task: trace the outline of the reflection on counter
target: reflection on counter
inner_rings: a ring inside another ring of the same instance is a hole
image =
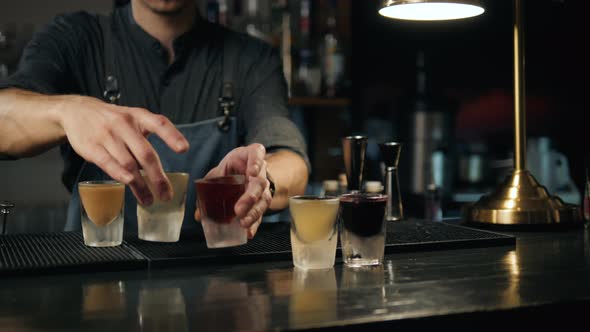
[[[76,280],[62,281],[55,278],[45,279],[34,286],[29,286],[25,288],[0,288],[0,331],[16,331],[61,330],[75,331],[80,330],[79,326],[84,326],[84,331],[107,331],[117,327],[132,330],[136,323],[129,320],[128,297],[129,293],[126,289],[124,282],[118,279],[112,280],[100,280],[94,279],[82,281]],[[19,292],[16,296],[14,292]]]
[[[341,289],[350,289],[366,287],[368,285],[380,287],[385,285],[385,270],[383,264],[375,266],[370,267],[354,268],[343,268],[341,283]]]
[[[289,326],[292,328],[301,328],[309,326],[337,320],[337,305],[338,295],[336,277],[334,269],[303,270],[296,267],[293,271],[291,294],[289,304]]]
[[[267,271],[266,276],[267,282],[270,288],[271,294],[276,297],[285,296],[289,296],[292,290],[293,276],[293,269],[274,269]]]
[[[342,272],[341,283],[341,292],[346,291],[349,295],[351,301],[357,301],[358,300],[369,303],[380,304],[387,302],[387,295],[385,287],[385,275],[388,273],[383,264],[382,265],[357,268],[350,268],[344,267]],[[351,294],[357,294],[360,296],[356,299]]]
[[[188,321],[186,313],[186,304],[180,288],[143,288],[139,294],[139,301],[137,309],[140,331],[173,331],[177,332],[188,331]]]
[[[82,315],[84,320],[101,319],[105,317],[114,318],[123,318],[126,314],[126,309],[125,288],[122,281],[111,281],[113,282],[94,283],[88,284],[83,286],[83,300]]]
[[[508,286],[502,295],[502,300],[505,305],[512,307],[520,305],[521,301],[520,290],[519,286],[520,282],[520,269],[519,260],[517,252],[515,250],[508,252],[502,262],[506,265],[506,268],[509,272]]]
[[[264,330],[268,329],[270,325],[271,309],[269,296],[261,289],[254,287],[249,287],[247,282],[244,282],[221,277],[214,277],[209,280],[204,294],[199,298],[195,299],[197,302],[196,308],[197,310],[195,323],[193,327],[199,330],[206,330],[227,331],[240,329],[241,330]]]

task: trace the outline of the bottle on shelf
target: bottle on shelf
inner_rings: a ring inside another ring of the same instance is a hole
[[[429,221],[438,222],[442,222],[443,218],[441,195],[439,188],[435,184],[431,184],[427,186],[425,197],[424,214],[425,220]]]
[[[297,55],[298,62],[295,74],[293,87],[294,95],[301,96],[315,96],[320,94],[320,69],[315,59],[316,57],[314,53],[312,45],[311,22],[311,0],[301,0],[299,10],[298,33],[295,52]]]
[[[321,56],[322,78],[322,87],[323,95],[329,97],[334,97],[339,94],[344,76],[345,60],[340,39],[339,38],[337,28],[337,17],[336,13],[337,7],[337,1],[331,0],[326,21],[326,30],[321,40],[320,51]]]
[[[284,76],[287,83],[288,91],[288,97],[292,96],[293,75],[292,44],[291,21],[291,15],[287,0],[273,0],[271,6],[271,36],[272,44],[277,46],[280,50],[283,67]]]
[[[302,96],[316,96],[320,94],[321,84],[321,76],[320,69],[316,64],[315,58],[311,49],[301,49],[299,53],[299,65],[297,69],[295,85],[294,84],[295,95]]]
[[[322,187],[321,196],[339,196],[343,193],[340,190],[338,180],[324,180],[322,183]]]
[[[245,32],[249,35],[262,40],[270,44],[273,43],[271,32],[271,15],[270,3],[258,0],[245,0],[246,4],[246,14]]]
[[[287,41],[291,45],[291,24],[290,20],[291,16],[287,0],[270,0],[270,37],[272,41],[272,45],[282,49],[282,45]],[[281,53],[283,57],[288,54]]]
[[[232,5],[232,11],[233,9],[232,16],[235,17],[240,17],[242,16],[244,11],[243,8],[243,0],[233,0]]]
[[[218,16],[218,20],[219,24],[226,26],[229,26],[229,20],[228,7],[227,0],[218,0],[219,11]]]
[[[382,181],[366,181],[364,186],[365,188],[365,192],[368,193],[372,193],[377,194],[382,193],[384,188],[381,182]]]
[[[311,45],[311,0],[301,0],[299,10],[299,39],[300,39],[299,43],[301,48],[309,48]]]
[[[590,157],[586,157],[585,160],[585,167],[584,196],[582,200],[583,202],[583,210],[585,221],[590,224]]]
[[[8,33],[0,29],[0,79],[4,78],[9,76],[9,66],[8,68],[9,60],[9,56],[11,52],[11,42],[10,44]]]
[[[216,0],[210,0],[207,2],[206,9],[206,16],[208,21],[215,24],[219,24],[220,22],[220,5],[218,1]]]
[[[426,52],[418,50],[416,54],[415,90],[409,92],[405,99],[399,127],[400,134],[407,142],[407,150],[410,157],[410,162],[404,164],[402,172],[409,175],[403,179],[402,187],[413,196],[420,200],[426,193],[427,186],[434,181],[432,177],[435,173],[443,186],[438,188],[446,193],[452,190],[450,173],[451,169],[449,163],[453,155],[453,125],[454,117],[452,105],[446,97],[438,94],[432,79],[433,66]],[[433,172],[433,167],[445,174]],[[433,165],[433,161],[438,163]],[[441,162],[445,161],[446,165]],[[444,151],[444,155],[440,152]]]

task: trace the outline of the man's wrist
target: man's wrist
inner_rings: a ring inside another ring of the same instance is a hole
[[[56,96],[46,96],[52,101],[51,106],[49,109],[49,115],[51,120],[54,125],[61,129],[61,138],[66,138],[65,126],[64,124],[67,117],[69,117],[68,111],[71,103],[76,102],[80,104],[81,96],[62,95]]]

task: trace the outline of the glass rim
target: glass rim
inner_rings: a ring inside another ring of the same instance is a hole
[[[234,175],[229,175],[210,178],[203,178],[194,180],[195,184],[199,183],[212,184],[218,184],[239,185],[244,185],[246,182],[246,175],[236,174]],[[236,177],[238,182],[236,183],[229,183],[223,182],[223,180],[228,179],[236,179]]]
[[[365,201],[375,201],[389,198],[387,194],[379,193],[373,193],[359,192],[357,193],[350,193],[344,194],[340,197],[341,201],[343,198],[346,202],[348,198],[349,199],[357,199]]]
[[[189,176],[191,175],[187,172],[177,171],[164,171],[164,174],[169,175],[184,175]],[[146,175],[144,170],[140,170],[140,175],[145,177]]]
[[[187,175],[188,177],[189,173],[188,172],[174,171],[165,171],[164,173],[167,175]]]
[[[367,139],[367,136],[363,135],[351,135],[343,138],[343,140],[362,140]]]
[[[379,143],[379,145],[386,146],[401,146],[405,145],[401,142],[397,142],[389,141],[390,142],[385,142]]]
[[[114,180],[92,180],[88,181],[82,181],[78,182],[78,186],[100,186],[104,185],[117,186],[124,186],[124,183]]]
[[[296,195],[290,197],[289,200],[308,201],[338,201],[340,197],[336,196],[315,195]]]

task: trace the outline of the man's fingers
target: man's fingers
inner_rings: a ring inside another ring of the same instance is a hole
[[[122,167],[132,174],[133,178],[128,184],[130,187],[134,195],[142,205],[151,205],[153,201],[153,197],[148,186],[139,171],[139,166],[129,150],[122,143],[118,142],[111,136],[105,139],[105,146],[110,153],[118,162]]]
[[[262,194],[259,200],[254,204],[251,207],[247,212],[245,216],[241,218],[240,222],[243,227],[250,227],[257,220],[263,217],[264,213],[268,208],[272,200],[271,195],[269,191],[265,189]]]
[[[140,121],[141,129],[148,132],[153,133],[160,137],[172,150],[178,153],[188,151],[189,144],[185,137],[180,132],[172,123],[168,118],[162,115],[154,114],[142,109],[135,109],[135,111],[143,113],[144,115],[140,117]]]
[[[133,157],[123,142],[120,141],[111,136],[107,136],[104,140],[103,146],[113,158],[117,160],[117,162],[129,172],[133,174],[138,171],[138,166],[137,162]]]
[[[248,234],[247,235],[249,240],[253,239],[253,238],[257,232],[258,229],[262,221],[262,218],[261,218],[258,220],[253,224],[252,224],[248,230]]]
[[[232,174],[245,174],[247,169],[247,165],[248,151],[247,147],[238,147],[229,152],[220,163],[217,168],[219,173],[223,173],[217,176],[222,176]]]
[[[256,177],[249,177],[245,193],[240,197],[236,203],[234,211],[238,217],[245,217],[255,204],[259,201],[261,196],[266,188],[267,180]]]
[[[264,213],[264,209],[265,211],[267,207],[267,204],[262,201],[253,206],[248,213],[247,216],[240,220],[241,227],[248,228],[258,220],[261,219]]]
[[[161,200],[166,201],[170,200],[173,195],[171,186],[163,170],[158,154],[147,140],[147,139],[142,136],[137,134],[130,126],[123,126],[120,131],[120,135],[127,144],[129,150],[140,165],[152,186],[153,193]]]
[[[258,176],[264,167],[266,150],[262,144],[252,144],[247,147],[248,158],[247,167],[247,175],[252,176]]]
[[[212,169],[206,174],[204,178],[212,178],[219,177],[227,175],[226,174],[225,170],[222,167],[218,166]]]
[[[147,191],[143,189],[138,189],[138,186],[132,182],[132,183],[129,184],[129,188],[130,188],[133,194],[137,199],[140,204],[146,206],[150,206],[153,202],[153,195],[150,193],[149,188]],[[145,184],[144,187],[146,187]]]
[[[201,220],[201,213],[199,208],[197,206],[195,210],[194,217],[195,221],[200,222]]]
[[[215,175],[220,176],[232,174],[243,174],[249,176],[259,176],[265,164],[265,149],[263,145],[256,143],[243,147],[239,147],[231,151],[221,162],[217,169],[216,173],[221,173],[221,175]]]
[[[90,150],[91,157],[85,159],[97,165],[101,169],[105,171],[111,178],[125,184],[129,184],[133,178],[132,174],[123,167],[101,146],[97,146]]]

